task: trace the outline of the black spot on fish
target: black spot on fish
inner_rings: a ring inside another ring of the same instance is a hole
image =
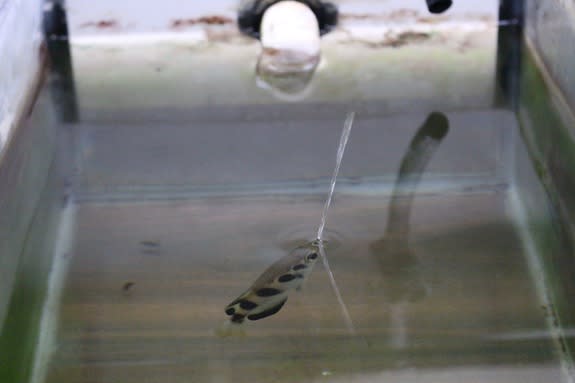
[[[265,318],[266,317],[270,316],[278,312],[283,306],[287,300],[287,296],[286,298],[276,305],[266,310],[259,313],[248,315],[248,319],[252,320],[253,321]]]
[[[283,291],[273,288],[263,288],[256,291],[256,295],[260,297],[268,297],[280,294]]]
[[[235,323],[243,323],[245,316],[240,314],[234,314],[231,319],[232,322]]]
[[[241,308],[245,310],[250,310],[255,309],[258,305],[255,303],[248,300],[241,300],[239,303]]]
[[[308,259],[314,260],[315,259],[319,256],[318,255],[317,253],[313,253],[308,255]]]
[[[284,283],[284,282],[288,282],[293,280],[296,279],[296,276],[292,274],[284,274],[278,278],[278,281]]]
[[[229,316],[234,314],[235,313],[235,309],[232,307],[228,307],[225,311],[226,314],[229,315]]]
[[[297,264],[299,265],[295,265],[292,269],[296,271],[301,270],[306,268],[308,267],[304,264]]]

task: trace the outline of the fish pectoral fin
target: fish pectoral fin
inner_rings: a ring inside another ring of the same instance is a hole
[[[255,314],[251,314],[247,316],[248,319],[253,321],[265,318],[272,315],[276,314],[283,306],[286,302],[287,301],[287,297],[281,301],[277,304],[261,312]]]
[[[243,325],[234,323],[228,320],[220,326],[214,329],[214,334],[220,338],[233,337],[245,337],[246,333]]]

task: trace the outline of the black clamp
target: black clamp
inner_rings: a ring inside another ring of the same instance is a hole
[[[426,0],[427,6],[430,13],[437,14],[445,12],[446,10],[450,8],[452,4],[452,0]]]

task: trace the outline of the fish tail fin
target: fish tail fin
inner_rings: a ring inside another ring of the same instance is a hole
[[[235,323],[230,320],[226,320],[218,327],[214,331],[215,335],[221,338],[230,337],[242,337],[246,335],[245,329],[243,323]]]

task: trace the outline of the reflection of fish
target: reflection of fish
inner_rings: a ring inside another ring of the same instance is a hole
[[[446,116],[438,112],[433,112],[428,117],[411,141],[409,147],[402,160],[390,204],[386,231],[383,237],[373,242],[370,246],[371,251],[378,261],[386,284],[387,298],[390,303],[411,302],[416,301],[424,297],[426,293],[426,288],[418,269],[418,262],[417,258],[408,245],[409,231],[409,220],[415,192],[424,171],[438,147],[449,131],[449,122]]]
[[[444,114],[438,112],[434,112],[429,115],[412,140],[407,151],[402,159],[390,204],[390,212],[387,227],[387,235],[391,235],[404,237],[408,234],[409,228],[409,220],[413,198],[421,177],[437,148],[449,131],[449,122],[447,118]]]
[[[234,324],[238,325],[243,323],[246,318],[253,321],[265,318],[277,313],[283,306],[287,300],[289,291],[299,288],[309,275],[319,256],[319,248],[315,241],[296,248],[266,269],[255,281],[250,288],[233,301],[224,309],[229,318],[227,325]]]

